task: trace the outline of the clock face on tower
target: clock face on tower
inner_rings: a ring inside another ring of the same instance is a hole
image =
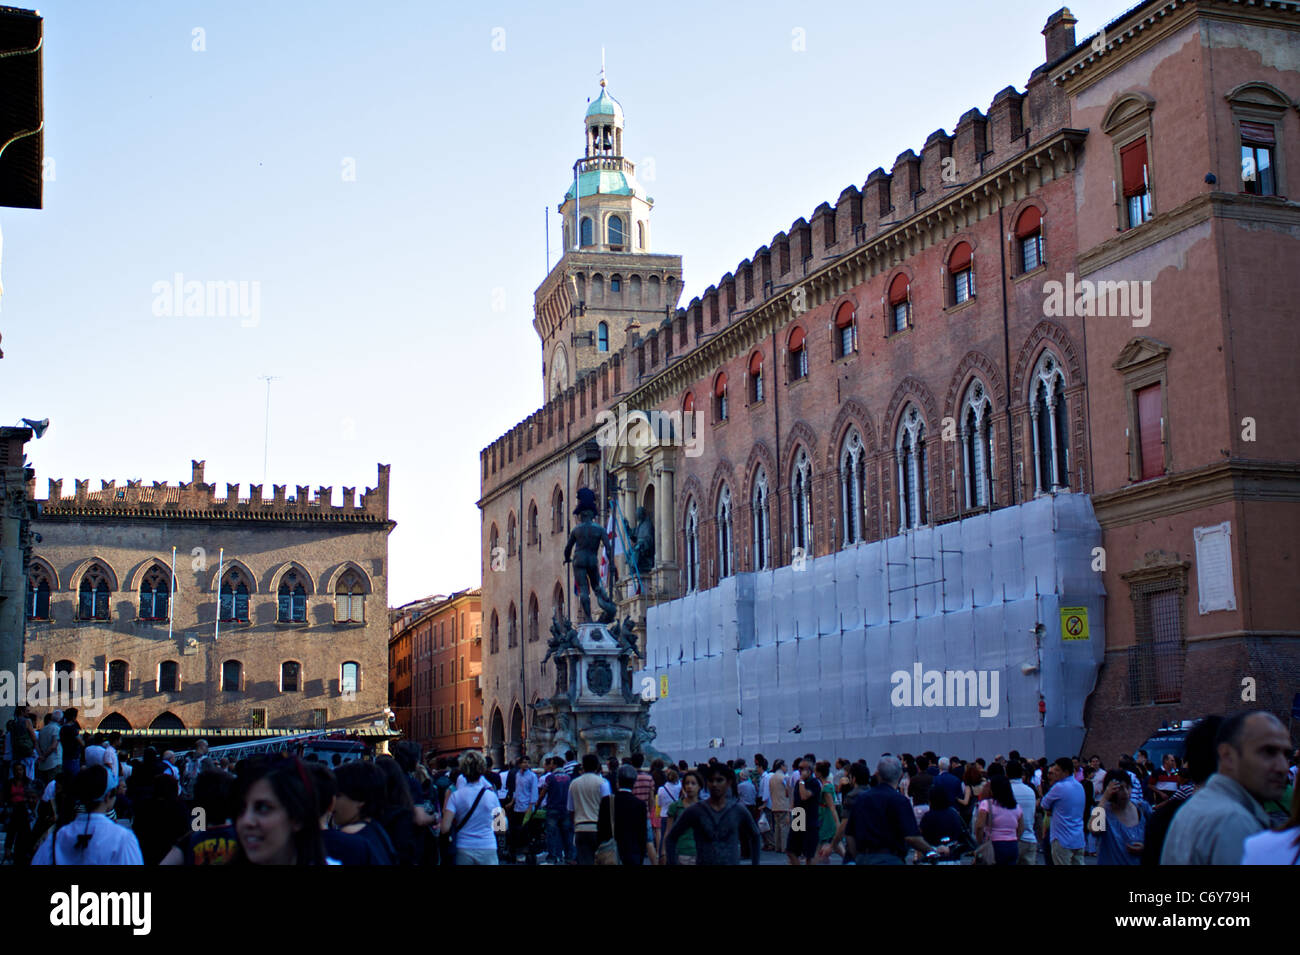
[[[562,346],[555,350],[552,362],[550,396],[554,398],[562,394],[567,387],[567,356]]]

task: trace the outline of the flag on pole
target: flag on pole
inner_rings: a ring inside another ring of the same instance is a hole
[[[603,587],[608,592],[610,588],[610,571],[607,547],[602,547],[599,554],[598,563],[600,578]],[[614,516],[611,510],[606,529],[606,540],[617,548],[617,543],[614,538]]]

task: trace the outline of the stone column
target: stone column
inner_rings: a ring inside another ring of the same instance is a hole
[[[670,458],[666,456],[657,471],[655,528],[656,534],[656,563],[676,564],[675,489],[675,471]]]

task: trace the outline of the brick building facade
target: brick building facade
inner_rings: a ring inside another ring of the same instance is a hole
[[[73,496],[63,496],[63,481],[53,479],[32,530],[42,535],[28,568],[26,665],[29,670],[95,670],[107,682],[103,717],[81,720],[86,728],[163,729],[190,736],[209,729],[300,729],[387,730],[387,622],[388,536],[395,525],[388,517],[388,466],[380,465],[375,489],[343,488],[341,504],[333,504],[333,489],[276,486],[266,499],[259,484],[242,497],[239,485],[228,485],[223,499],[204,478],[204,462],[194,462],[191,482],[179,484],[105,481],[98,492],[79,479]]]
[[[392,635],[389,642],[390,700],[397,726],[406,738],[417,741],[425,753],[448,754],[484,747],[482,697],[480,683],[482,645],[481,634],[481,589],[466,589],[447,596],[438,595],[407,604],[392,613]]]
[[[909,547],[929,528],[977,529],[987,513],[1066,493],[1088,499],[1102,543],[1059,556],[1099,575],[1088,657],[1069,692],[1041,677],[1025,687],[1043,698],[1043,745],[1095,748],[1112,758],[1166,720],[1260,704],[1283,715],[1300,679],[1300,632],[1285,599],[1297,582],[1293,551],[1300,521],[1294,381],[1286,375],[1286,307],[1300,278],[1276,265],[1300,260],[1300,207],[1285,197],[1300,144],[1300,16],[1288,8],[1260,9],[1222,0],[1168,0],[1141,4],[1079,44],[1066,9],[1046,24],[1046,58],[1021,92],[1011,87],[897,159],[778,234],[683,309],[665,301],[662,319],[623,312],[627,343],[482,452],[485,711],[506,730],[492,741],[508,756],[528,746],[527,704],[551,692],[541,638],[554,608],[569,610],[571,583],[560,560],[576,488],[588,485],[627,514],[643,504],[656,523],[657,565],[638,598],[621,589],[621,610],[645,622],[648,608],[696,600],[735,576],[727,595],[781,569],[885,541]],[[552,335],[582,344],[581,320],[596,273],[621,267],[586,261],[569,247],[542,287],[566,286],[572,302],[546,325]],[[626,433],[605,441],[606,410],[658,412],[675,438],[666,444]],[[743,730],[737,752],[783,740]],[[1064,654],[1068,637],[1049,620],[1048,636]],[[1244,677],[1256,677],[1257,701],[1241,700]],[[877,608],[860,608],[867,640]]]

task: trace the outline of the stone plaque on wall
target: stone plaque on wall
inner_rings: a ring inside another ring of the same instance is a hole
[[[1203,615],[1215,611],[1236,610],[1230,541],[1231,523],[1227,521],[1215,526],[1194,529],[1199,602],[1199,613]]]

